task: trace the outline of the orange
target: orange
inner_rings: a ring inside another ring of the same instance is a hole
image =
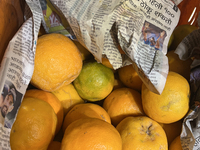
[[[115,126],[122,120],[126,117],[129,116],[133,116],[144,115],[143,109],[142,106],[141,94],[137,91],[130,88],[120,88],[113,90],[109,96],[105,99],[103,103],[103,107],[108,113],[111,119],[112,124]]]
[[[95,61],[91,61],[84,64],[80,74],[75,80],[73,83],[75,88],[80,96],[81,97],[85,100],[92,101],[98,101],[103,99],[108,96],[113,89],[114,81],[114,75],[113,70],[107,67],[102,64]]]
[[[124,150],[168,150],[168,147],[166,135],[162,127],[155,121],[148,117],[144,116],[139,116],[135,117],[127,117],[120,122],[117,126],[116,128],[120,134],[122,139],[123,149]]]
[[[114,70],[113,66],[112,65],[107,57],[102,57],[102,64],[109,68]]]
[[[12,127],[10,135],[10,145],[12,150],[29,150],[27,149],[36,150],[45,150],[53,139],[55,135],[56,128],[57,122],[57,118],[55,113],[52,107],[46,102],[40,99],[27,97],[28,98],[24,98],[18,111],[18,113],[15,121]]]
[[[56,133],[56,135],[61,128],[63,121],[64,117],[64,113],[63,108],[61,103],[56,96],[52,94],[52,93],[37,89],[29,89],[31,90],[27,90],[24,96],[25,97],[30,97],[39,99],[43,100],[47,102],[51,105],[55,112],[57,116],[58,122],[57,121]]]
[[[78,104],[73,107],[67,114],[65,117],[63,125],[63,131],[65,131],[65,130],[72,122],[81,118],[89,117],[94,118],[98,118],[103,120],[109,123],[111,123],[111,121],[110,117],[106,111],[100,106],[96,104],[90,103],[85,103],[83,104]]]
[[[49,145],[47,150],[60,150],[61,146],[61,142],[57,141],[52,141]]]
[[[56,90],[52,92],[60,101],[64,109],[64,116],[66,115],[73,106],[80,103],[84,103],[84,101],[78,94],[72,83],[68,84],[70,85],[66,85],[57,90]]]
[[[185,60],[185,61],[180,59],[178,55],[179,54],[174,53],[174,50],[172,50],[168,52],[166,56],[168,57],[169,69],[169,71],[172,71],[178,73],[188,80],[189,82],[190,76],[190,67],[193,61],[192,60],[192,59]]]
[[[182,76],[177,73],[173,72],[169,72],[167,77],[165,86],[163,92],[159,95],[152,92],[143,84],[141,93],[142,97],[142,103],[145,114],[156,121],[162,123],[166,123],[166,124],[175,122],[182,119],[185,116],[189,109],[190,88],[188,81]]]
[[[169,146],[173,140],[179,135],[181,134],[182,128],[182,120],[179,120],[179,121],[172,123],[168,124],[158,123],[161,125],[165,132],[167,137],[168,143]]]
[[[92,52],[91,54],[90,51],[87,49],[76,40],[73,40],[74,43],[77,47],[81,53],[82,59],[85,60],[92,58],[93,58]]]
[[[182,40],[193,31],[198,29],[197,27],[189,24],[182,24],[184,25],[180,25],[175,28],[172,34],[173,35],[173,39],[170,46],[170,49],[175,50]]]
[[[61,150],[122,150],[122,140],[119,133],[114,126],[113,126],[109,123],[101,119],[95,118],[83,118],[75,121],[70,124],[66,129],[61,144]]]
[[[46,34],[39,37],[37,43],[35,56],[35,60],[33,76],[32,75],[31,83],[36,87],[43,90],[48,91],[53,91],[65,85],[69,84],[77,78],[81,71],[82,67],[82,58],[80,52],[74,43],[67,37],[61,34],[56,33],[52,33],[50,34]]]
[[[138,74],[133,67],[132,65],[133,64],[122,67],[118,69],[119,78],[122,82],[124,85],[128,87],[136,90],[140,92],[141,91],[142,83],[143,83]]]
[[[180,135],[176,137],[172,142],[169,147],[169,150],[183,150],[183,149],[181,145]]]

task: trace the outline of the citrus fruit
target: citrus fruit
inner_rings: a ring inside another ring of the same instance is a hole
[[[74,81],[74,86],[80,96],[84,99],[90,101],[98,101],[103,99],[107,96],[109,95],[113,88],[114,82],[114,75],[113,71],[109,68],[95,61],[91,61],[84,64],[80,74]]]
[[[52,141],[49,145],[47,150],[60,150],[61,146],[61,142],[57,141]]]
[[[130,88],[119,88],[114,90],[107,96],[103,103],[103,107],[108,113],[111,119],[112,124],[115,126],[122,120],[126,117],[129,116],[133,116],[144,115],[143,109],[142,106],[141,94],[137,91]]]
[[[61,144],[61,150],[122,150],[122,141],[120,135],[114,126],[113,126],[109,123],[101,119],[95,118],[83,118],[75,121],[70,124],[66,129]]]
[[[112,65],[108,59],[107,57],[102,57],[102,64],[107,67],[114,70],[113,66]]]
[[[145,114],[156,121],[162,123],[172,123],[177,121],[181,119],[185,116],[189,109],[189,105],[190,89],[188,81],[182,76],[177,73],[173,72],[169,72],[166,81],[165,86],[163,92],[159,95],[152,92],[143,84],[141,93],[142,97],[142,104]]]
[[[134,89],[138,91],[141,91],[142,83],[143,83],[139,76],[133,67],[132,65],[133,64],[122,67],[118,69],[119,78],[125,86],[129,87],[130,88]]]
[[[111,123],[111,121],[110,117],[106,111],[100,106],[96,104],[90,103],[86,103],[82,104],[77,104],[69,111],[65,117],[63,125],[63,131],[65,131],[65,130],[72,122],[81,118],[89,117],[94,118],[98,118],[103,120],[109,123]]]
[[[161,125],[165,132],[167,137],[168,143],[169,146],[173,140],[179,135],[181,134],[182,128],[182,120],[179,120],[179,121],[172,123],[167,124],[159,123]]]
[[[175,50],[182,40],[193,31],[197,29],[199,29],[195,26],[187,24],[182,24],[184,25],[180,25],[176,27],[172,33],[173,35],[173,40],[171,44],[170,49]]]
[[[164,130],[163,129],[157,122],[150,118],[145,116],[139,116],[135,117],[129,116],[131,117],[127,117],[124,119],[118,124],[116,128],[120,134],[122,139],[123,150],[168,150],[168,147],[166,135]]]
[[[73,41],[74,43],[77,47],[81,53],[82,59],[84,60],[89,59],[93,57],[92,53],[90,53],[90,51],[80,44],[78,41],[74,40]]]
[[[71,83],[79,75],[82,68],[82,58],[80,52],[74,43],[67,37],[61,34],[57,33],[52,33],[50,34],[46,34],[39,37],[37,43],[35,57],[35,61],[33,75],[31,81],[32,84],[36,87],[43,90],[48,91],[53,91],[63,86]]]
[[[185,60],[185,61],[180,59],[178,55],[179,54],[174,53],[174,50],[169,51],[166,55],[168,57],[169,71],[172,71],[178,73],[188,80],[189,82],[190,76],[190,67],[193,61],[192,60],[192,59]]]
[[[15,121],[12,127],[10,135],[10,145],[12,150],[26,150],[30,149],[35,150],[45,150],[53,139],[55,135],[56,128],[57,122],[57,117],[52,107],[46,102],[42,100],[34,98],[32,98],[26,97],[28,98],[24,98],[18,111],[18,113]]]
[[[169,150],[183,150],[183,149],[181,145],[180,135],[176,137],[172,142],[169,147]]]
[[[63,121],[64,117],[64,113],[62,104],[61,103],[56,96],[49,92],[38,89],[29,89],[31,90],[27,90],[24,96],[25,97],[30,97],[39,99],[43,100],[47,102],[51,105],[55,112],[57,116],[57,120],[56,135],[58,132],[61,128]]]
[[[75,104],[84,103],[83,99],[79,96],[75,88],[74,89],[74,85],[71,83],[68,85],[66,85],[57,90],[56,90],[52,92],[60,101],[64,109],[64,117],[68,112]]]

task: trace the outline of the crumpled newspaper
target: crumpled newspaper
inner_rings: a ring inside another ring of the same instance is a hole
[[[193,62],[191,66],[190,79],[189,83],[190,83],[191,94],[190,101],[190,110],[187,115],[184,119],[182,129],[181,136],[181,141],[183,150],[199,150],[200,148],[200,13],[199,11],[198,19],[198,23],[199,29],[195,30],[182,40],[182,41],[178,46],[175,51],[179,56],[180,59],[185,60],[189,59],[193,59]]]

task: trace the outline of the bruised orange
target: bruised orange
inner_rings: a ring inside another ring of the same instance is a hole
[[[157,122],[150,118],[145,116],[138,116],[134,117],[130,116],[131,117],[127,117],[120,122],[117,126],[116,128],[120,134],[122,139],[123,149],[124,150],[168,150],[168,147],[166,135],[163,129]]]
[[[151,118],[160,123],[165,123],[167,124],[175,122],[180,120],[185,116],[189,109],[190,88],[188,81],[182,76],[180,74],[173,72],[169,72],[167,77],[165,86],[163,91],[160,95],[152,92],[143,84],[141,94],[142,92],[142,104],[145,114],[149,116]]]

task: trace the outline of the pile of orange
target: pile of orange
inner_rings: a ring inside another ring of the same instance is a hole
[[[161,95],[155,94],[148,89],[132,65],[127,65],[115,71],[105,58],[103,63],[97,62],[90,52],[79,44],[64,36],[52,33],[40,36],[36,50],[35,68],[31,82],[33,89],[28,89],[24,97],[15,122],[11,131],[11,146],[13,150],[25,150],[29,149],[42,150],[84,150],[118,150],[141,149],[152,149],[167,150],[171,144],[181,142],[172,142],[176,137],[180,136],[182,123],[182,120],[187,113],[189,109],[190,88],[187,79],[182,75],[178,73],[170,71],[167,77],[165,87]],[[81,46],[84,51],[79,50]]]

